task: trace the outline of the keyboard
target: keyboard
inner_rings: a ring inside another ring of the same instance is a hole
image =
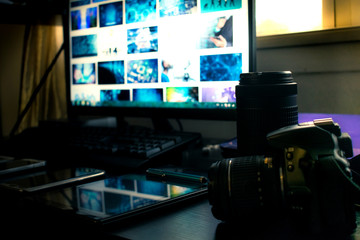
[[[173,153],[179,150],[184,150],[189,144],[194,143],[200,139],[201,135],[197,133],[192,133],[175,131],[169,132],[159,132],[148,128],[131,126],[119,129],[106,127],[42,127],[27,129],[17,138],[16,142],[15,153],[22,153],[21,157],[34,157],[42,159],[54,158],[59,161],[70,161],[90,163],[99,166],[113,167],[136,168],[153,163],[157,161],[165,161],[167,157],[170,161],[169,153]]]

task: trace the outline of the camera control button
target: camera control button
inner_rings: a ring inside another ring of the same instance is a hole
[[[288,164],[287,169],[289,172],[293,172],[294,170],[294,165],[289,165]]]
[[[286,159],[288,160],[292,160],[293,158],[293,152],[287,152],[286,155]]]

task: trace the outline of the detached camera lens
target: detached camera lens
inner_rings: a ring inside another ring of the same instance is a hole
[[[239,154],[244,155],[265,154],[267,150],[267,144],[266,135],[270,132],[279,128],[298,123],[297,88],[297,84],[293,80],[291,71],[282,71],[280,72],[266,72],[244,73],[240,75],[240,81],[236,88],[237,118],[237,137]]]

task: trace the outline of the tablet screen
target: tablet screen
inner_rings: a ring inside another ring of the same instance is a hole
[[[190,186],[171,184],[148,180],[145,175],[137,174],[131,174],[106,179],[73,187],[46,193],[38,196],[36,200],[56,208],[65,209],[75,215],[82,216],[82,219],[86,218],[92,222],[96,222],[102,224],[118,221],[125,218],[147,212],[162,206],[173,203],[206,193],[206,186],[197,184]]]

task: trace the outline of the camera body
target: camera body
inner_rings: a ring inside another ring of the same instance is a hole
[[[277,216],[288,216],[298,225],[304,226],[313,232],[319,232],[330,229],[338,231],[351,232],[356,228],[356,221],[352,191],[350,164],[347,159],[352,156],[352,144],[350,136],[346,133],[342,133],[339,125],[330,119],[322,119],[309,122],[292,125],[270,132],[266,138],[271,150],[264,155],[255,155],[224,159],[213,164],[209,170],[209,198],[212,209],[213,215],[220,220],[252,223],[256,223],[273,219]]]

